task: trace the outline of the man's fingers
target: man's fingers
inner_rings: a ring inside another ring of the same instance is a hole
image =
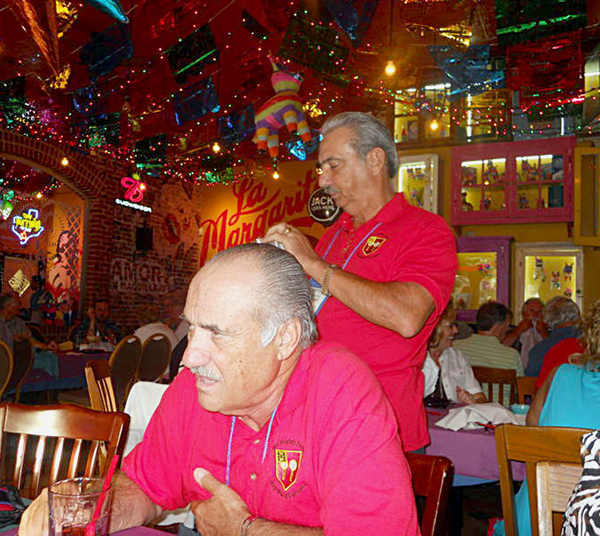
[[[214,495],[216,493],[222,488],[226,486],[212,476],[210,472],[202,468],[196,468],[194,471],[194,477],[197,483],[212,494]]]

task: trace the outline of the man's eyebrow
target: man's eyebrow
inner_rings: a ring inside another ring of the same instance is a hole
[[[321,162],[317,162],[316,167],[321,167],[325,164],[333,160],[340,160],[340,158],[333,156],[326,158],[325,160]]]

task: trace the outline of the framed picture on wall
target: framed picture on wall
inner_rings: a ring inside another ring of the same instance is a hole
[[[407,131],[408,141],[417,141],[419,137],[419,128],[417,119],[412,121],[408,121],[407,124]]]

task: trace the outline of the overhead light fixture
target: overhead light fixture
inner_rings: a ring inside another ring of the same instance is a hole
[[[274,180],[278,180],[280,177],[280,175],[277,169],[276,168],[273,172],[272,177]]]
[[[219,153],[221,151],[221,147],[217,141],[215,141],[212,147],[212,151],[215,153]]]
[[[438,120],[434,118],[430,123],[430,129],[435,132],[436,131],[438,130],[440,125],[439,124]]]
[[[64,156],[61,161],[61,165],[64,167],[68,166],[69,165],[69,161],[67,157],[65,156]]]
[[[393,61],[394,60],[389,59],[387,63],[384,70],[385,74],[390,77],[395,75],[396,73],[396,67]]]

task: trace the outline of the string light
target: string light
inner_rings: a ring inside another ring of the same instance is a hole
[[[221,151],[221,147],[217,141],[215,141],[212,147],[212,151],[215,153],[219,153]]]
[[[277,169],[276,168],[273,172],[272,177],[274,180],[278,180],[280,177],[280,175]]]
[[[438,120],[434,118],[430,123],[430,129],[435,132],[436,131],[438,130],[440,125],[439,124]]]

